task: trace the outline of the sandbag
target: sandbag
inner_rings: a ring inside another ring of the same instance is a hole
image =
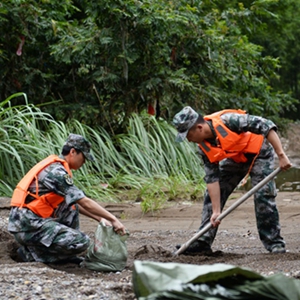
[[[135,261],[134,265],[132,278],[135,295],[138,300],[160,300],[164,299],[181,300],[191,299],[206,300],[223,300],[227,299],[242,300],[258,299],[263,300],[300,300],[300,281],[293,278],[290,278],[280,273],[267,277],[261,275],[248,269],[226,264],[200,265],[173,263],[164,263],[145,261]]]
[[[129,235],[129,232],[122,236],[115,232],[112,226],[107,226],[104,222],[100,222],[96,230],[94,239],[91,243],[87,250],[84,261],[81,264],[81,266],[92,270],[99,271],[112,272],[121,271],[125,268],[127,260],[128,255],[126,241]]]

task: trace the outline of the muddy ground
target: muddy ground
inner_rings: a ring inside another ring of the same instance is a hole
[[[132,269],[134,260],[146,260],[164,262],[175,262],[201,265],[205,264],[224,263],[249,268],[264,275],[269,275],[280,272],[295,278],[300,278],[300,192],[287,190],[278,193],[277,202],[282,229],[281,233],[286,242],[287,254],[270,254],[264,248],[258,237],[252,197],[237,208],[222,221],[215,241],[212,248],[214,253],[210,256],[190,256],[180,255],[174,258],[175,245],[187,241],[194,236],[199,225],[202,208],[202,202],[180,201],[169,203],[160,212],[141,214],[140,204],[134,201],[121,204],[101,203],[104,207],[121,219],[131,233],[127,242],[128,254],[127,266],[122,272],[114,273],[101,273],[82,268],[72,264],[62,265],[46,265],[39,263],[19,263],[13,260],[15,251],[17,246],[13,238],[6,230],[6,224],[9,211],[9,198],[0,198],[0,269],[5,270],[6,274],[17,267],[28,275],[36,273],[39,268],[47,275],[45,285],[61,276],[66,279],[70,277],[77,282],[85,282],[91,280],[99,280],[103,289],[113,295],[110,299],[135,299],[131,281]],[[283,140],[290,158],[297,164],[298,139],[291,143],[291,135],[289,140]],[[82,216],[81,223],[81,229],[92,236],[97,226],[97,222]],[[95,287],[85,291],[85,297],[79,299],[105,299],[98,296]],[[225,208],[229,207],[243,195],[244,191],[236,191],[229,199]],[[64,294],[66,288],[73,288],[64,286],[61,290],[61,296],[54,299],[65,299]],[[1,285],[8,289],[11,282],[2,280]],[[33,297],[25,299],[43,299],[38,297]]]
[[[146,260],[164,262],[175,262],[201,265],[205,264],[224,263],[249,268],[262,274],[267,275],[282,272],[289,276],[296,278],[300,277],[300,232],[299,228],[300,218],[300,192],[280,192],[277,199],[277,203],[280,214],[282,229],[282,235],[285,239],[288,252],[284,254],[270,254],[263,247],[258,237],[253,209],[253,202],[251,197],[223,220],[212,248],[214,252],[212,256],[187,256],[181,255],[175,257],[169,254],[174,252],[176,244],[185,242],[194,236],[199,225],[202,203],[186,202],[171,203],[169,207],[154,215],[150,214],[142,215],[138,203],[118,204],[102,204],[109,210],[117,216],[126,216],[123,222],[131,232],[130,236],[127,242],[129,256],[125,270],[119,273],[100,273],[81,268],[73,264],[61,265],[45,265],[38,263],[17,263],[11,258],[16,248],[13,238],[4,230],[0,231],[0,266],[8,269],[18,266],[36,273],[36,268],[43,268],[56,269],[64,272],[64,278],[71,274],[75,275],[76,280],[97,279],[102,283],[109,282],[108,288],[119,294],[119,299],[135,299],[131,282],[132,268],[134,260]],[[81,221],[82,230],[92,235],[97,225],[95,221],[83,217]],[[241,193],[234,193],[228,202],[229,206],[241,197]],[[7,218],[9,210],[5,207],[0,210],[1,218]],[[57,277],[57,273],[47,272],[47,280]]]

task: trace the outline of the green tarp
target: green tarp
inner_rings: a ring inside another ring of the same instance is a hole
[[[191,299],[220,300],[229,299],[240,300],[254,299],[265,300],[300,300],[300,281],[296,279],[288,277],[281,273],[266,277],[259,274],[248,269],[226,264],[200,265],[183,264],[175,263],[162,263],[146,261],[134,261],[133,276],[132,276],[134,292],[138,300],[171,299],[178,299],[182,300]]]

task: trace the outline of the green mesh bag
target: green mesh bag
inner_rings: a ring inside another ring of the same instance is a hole
[[[121,271],[125,268],[127,260],[128,255],[126,241],[129,236],[128,232],[122,236],[115,232],[112,226],[107,226],[104,222],[100,222],[96,230],[94,239],[89,246],[84,260],[81,264],[81,266],[92,270],[99,271],[112,272]]]

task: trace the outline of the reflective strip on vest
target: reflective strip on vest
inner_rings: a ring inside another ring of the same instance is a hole
[[[224,139],[228,134],[221,125],[218,125],[216,128],[216,130]]]

